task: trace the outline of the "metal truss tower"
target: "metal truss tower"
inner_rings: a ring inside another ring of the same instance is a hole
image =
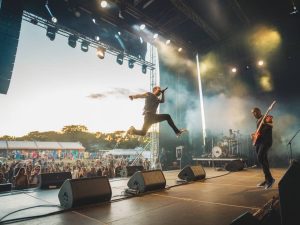
[[[151,158],[151,162],[152,168],[155,164],[155,162],[159,155],[159,123],[157,123],[152,125],[150,135],[150,144]],[[153,87],[159,85],[159,78],[158,73],[159,75],[159,69],[157,57],[157,52],[156,48],[152,45],[150,45],[150,63],[154,65],[155,65],[153,69],[150,70],[150,91],[152,92]]]

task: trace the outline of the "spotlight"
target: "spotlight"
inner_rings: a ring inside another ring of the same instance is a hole
[[[128,66],[131,70],[134,66],[135,60],[131,59],[129,59],[128,62]]]
[[[38,23],[37,19],[35,18],[34,18],[30,20],[31,23],[35,25],[39,24]]]
[[[158,34],[156,32],[153,36],[154,39],[158,38]]]
[[[166,45],[169,45],[171,41],[169,40],[167,40],[166,43]]]
[[[263,60],[259,60],[257,64],[259,65],[257,66],[263,66],[264,65],[264,61]]]
[[[53,23],[57,23],[57,18],[53,16],[51,19],[51,20]]]
[[[78,37],[74,35],[70,35],[68,39],[68,43],[70,47],[75,48],[77,43]]]
[[[139,30],[144,30],[146,26],[144,25],[146,24],[141,24],[139,28],[141,29]]]
[[[123,63],[124,57],[125,56],[121,53],[117,55],[117,57],[116,62],[120,65],[124,64]]]
[[[234,73],[238,72],[237,71],[237,69],[235,67],[230,70]]]
[[[106,50],[107,49],[101,46],[100,45],[97,49],[97,53],[96,51],[97,56],[101,59],[104,59]]]
[[[89,48],[89,44],[91,44],[87,41],[83,40],[81,44],[81,49],[83,52],[87,52]]]
[[[100,40],[100,37],[99,36],[95,36],[95,40],[98,41]]]
[[[147,72],[147,65],[143,64],[142,67],[142,73],[146,74]]]
[[[49,26],[47,28],[46,35],[52,42],[55,38],[57,30],[57,29],[58,28]]]
[[[108,5],[107,1],[102,0],[100,4],[102,8],[106,8]]]
[[[181,52],[182,50],[181,46],[179,49],[178,47],[178,52]]]

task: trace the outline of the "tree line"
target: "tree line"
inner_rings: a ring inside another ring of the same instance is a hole
[[[107,150],[117,148],[127,149],[131,149],[137,147],[145,147],[150,140],[149,136],[142,137],[132,136],[125,135],[125,131],[115,131],[111,133],[95,132],[96,133],[89,132],[87,127],[83,125],[68,125],[63,127],[61,131],[48,131],[44,132],[34,131],[30,132],[24,136],[18,137],[6,135],[0,137],[0,140],[11,141],[43,141],[66,142],[80,142],[86,149],[88,151]]]

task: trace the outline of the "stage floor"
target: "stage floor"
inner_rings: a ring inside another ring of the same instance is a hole
[[[125,199],[123,195],[127,184],[128,179],[123,178],[110,180],[113,195],[112,202],[87,206],[74,210],[36,219],[13,223],[15,224],[38,225],[50,225],[54,224],[65,225],[69,224],[112,225],[172,225],[176,224],[181,225],[192,224],[203,225],[229,225],[231,221],[243,213],[248,211],[253,213],[259,209],[269,200],[278,193],[278,182],[287,169],[271,169],[273,175],[276,181],[272,188],[268,190],[256,187],[256,184],[263,180],[262,170],[257,168],[245,169],[239,172],[231,173],[224,171],[217,171],[212,168],[205,168],[207,179],[200,181],[174,187],[168,188],[176,184],[177,175],[179,171],[170,171],[164,172],[167,182],[167,188],[158,192],[146,194],[141,196]],[[46,206],[32,208],[15,213],[3,219],[3,221],[22,217],[34,216],[59,211],[58,189],[53,190],[30,190],[22,192],[15,192],[0,195],[0,218],[9,213],[20,209],[42,205]]]

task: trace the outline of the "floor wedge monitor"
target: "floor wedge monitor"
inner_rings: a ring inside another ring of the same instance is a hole
[[[149,171],[139,171],[134,174],[129,180],[127,186],[128,184],[129,189],[132,189],[137,191],[140,193],[161,189],[164,189],[166,185],[166,180],[161,170],[151,170]]]
[[[204,169],[201,165],[193,166],[188,166],[190,165],[186,166],[179,172],[178,177],[179,178],[183,180],[190,181],[202,180],[203,179],[206,177],[206,173]]]
[[[108,178],[105,176],[101,177],[84,178],[78,179],[69,179],[64,182],[59,191],[58,196],[61,206],[67,209],[79,207],[85,205],[99,203],[103,202],[107,202],[111,200],[112,193],[110,184]]]
[[[46,173],[40,174],[39,188],[42,189],[51,189],[60,188],[61,186],[65,181],[65,180],[73,178],[72,177],[71,172],[58,172],[56,173]]]

